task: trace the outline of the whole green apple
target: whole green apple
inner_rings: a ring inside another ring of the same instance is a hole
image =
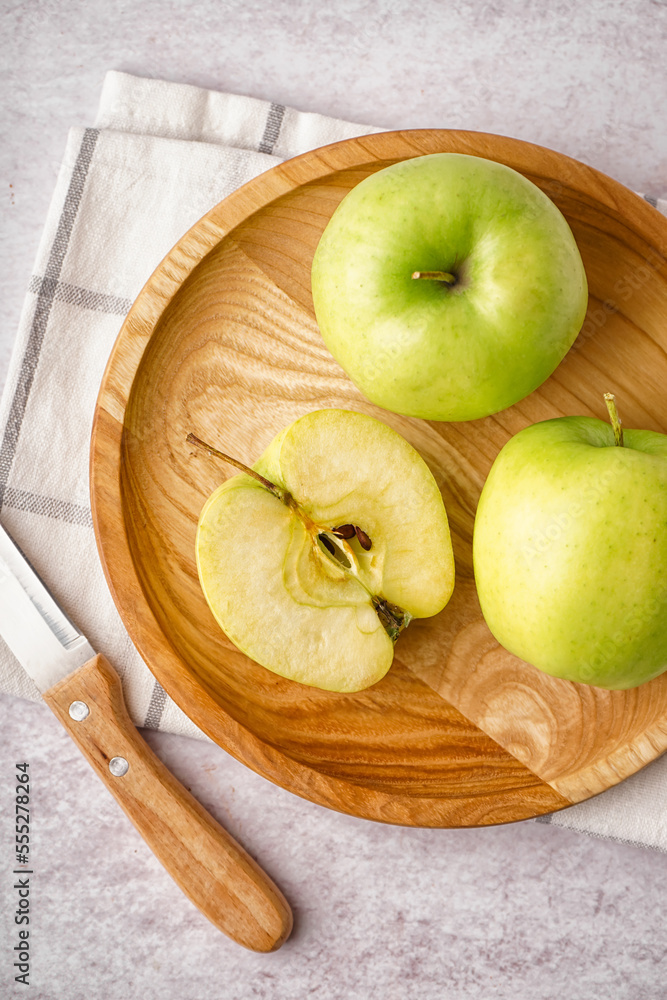
[[[500,411],[528,395],[553,372],[573,342],[583,322],[587,304],[586,275],[574,237],[560,210],[537,186],[506,165],[469,155],[447,153],[427,155],[399,162],[368,176],[350,191],[336,209],[319,242],[312,265],[312,292],[317,321],[328,349],[367,398],[391,411],[436,420],[470,420]]]
[[[373,417],[345,410],[327,409],[306,414],[278,434],[252,468],[224,482],[206,501],[200,516],[195,547],[201,586],[212,613],[229,638],[254,660],[276,673],[305,684],[340,692],[360,691],[381,679],[392,664],[396,639],[413,618],[436,615],[448,601],[454,586],[454,562],[446,512],[439,488],[422,457],[401,435]]]
[[[473,551],[475,576],[482,612],[493,635],[507,649],[548,674],[609,689],[633,688],[667,670],[667,436],[651,431],[629,430],[622,436],[603,421],[585,417],[562,417],[531,425],[509,440],[496,459],[481,494],[475,522]]]

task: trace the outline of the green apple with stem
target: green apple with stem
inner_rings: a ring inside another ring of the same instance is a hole
[[[317,321],[328,349],[367,398],[390,411],[435,420],[460,421],[483,417],[510,406],[537,388],[557,367],[579,332],[587,308],[587,281],[581,257],[569,225],[553,201],[522,174],[498,162],[465,154],[445,153],[415,157],[379,170],[356,185],[335,210],[318,243],[312,266],[312,293]]]
[[[522,659],[554,676],[610,689],[632,688],[657,676],[667,669],[667,436],[650,430],[622,430],[612,394],[605,394],[612,424],[591,417],[563,417],[537,423],[517,433],[501,450],[484,485],[475,520],[473,549],[475,578],[482,612],[491,632],[502,645]]]
[[[448,523],[441,493],[430,470],[416,450],[398,433],[369,415],[328,408],[304,415],[278,434],[251,470],[191,435],[187,439],[244,471],[220,485],[204,504],[197,529],[196,554],[200,582],[211,611],[228,637],[248,656],[278,674],[309,685],[338,692],[360,691],[381,679],[391,667],[396,639],[413,618],[436,615],[447,604],[454,585],[454,563]]]

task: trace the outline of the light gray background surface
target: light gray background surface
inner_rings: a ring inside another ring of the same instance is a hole
[[[46,708],[4,697],[0,709],[0,997],[26,994],[52,1000],[306,998],[518,998],[657,1000],[666,994],[667,856],[536,824],[472,831],[431,831],[384,827],[330,812],[272,786],[212,746],[153,732],[147,737],[160,756],[277,880],[293,905],[297,924],[291,941],[272,957],[249,954],[226,940],[179,893]],[[112,68],[266,98],[300,108],[390,127],[466,127],[517,136],[560,149],[611,174],[632,188],[657,195],[667,191],[666,77],[667,5],[663,0],[474,3],[302,2],[123,0],[5,2],[2,11],[3,77],[0,151],[3,221],[0,243],[0,384],[4,380],[19,313],[69,126],[92,124],[104,72]],[[11,889],[14,762],[31,761],[34,862],[31,989],[12,986],[14,894]]]

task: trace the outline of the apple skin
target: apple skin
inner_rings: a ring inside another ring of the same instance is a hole
[[[475,522],[473,550],[476,583],[483,615],[493,635],[507,650],[553,676],[610,689],[632,688],[667,670],[667,436],[652,431],[624,430],[625,447],[615,446],[612,428],[603,421],[585,417],[564,417],[533,424],[513,437],[498,454],[481,494]]]
[[[460,421],[483,417],[512,405],[538,387],[557,367],[581,329],[587,306],[587,283],[583,264],[571,230],[558,208],[536,185],[505,165],[467,154],[431,154],[396,163],[365,178],[347,194],[334,213],[319,242],[312,265],[312,291],[316,317],[327,347],[366,398],[393,412],[435,420]],[[413,272],[435,270],[455,273],[458,282],[453,288],[440,281],[412,278]]]

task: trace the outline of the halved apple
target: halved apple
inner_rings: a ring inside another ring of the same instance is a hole
[[[213,615],[230,639],[253,660],[287,678],[328,690],[348,692],[364,689],[381,679],[391,666],[395,641],[412,618],[434,616],[447,604],[454,586],[454,563],[447,517],[439,488],[423,459],[401,435],[372,417],[346,410],[326,409],[307,414],[279,433],[253,468],[265,482],[241,472],[221,485],[208,499],[200,515],[196,541],[197,564],[202,588]]]

